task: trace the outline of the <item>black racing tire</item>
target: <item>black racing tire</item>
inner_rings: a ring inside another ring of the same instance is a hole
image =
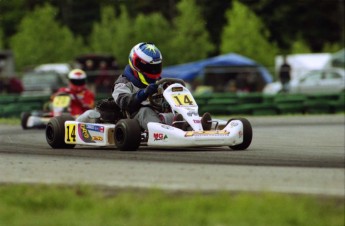
[[[242,122],[243,126],[243,142],[240,144],[232,146],[228,146],[233,150],[246,150],[250,145],[252,141],[253,132],[252,131],[252,127],[249,121],[245,118],[237,118],[229,120],[229,123],[234,120],[239,120]]]
[[[114,137],[115,143],[118,149],[122,151],[136,151],[140,145],[141,141],[141,128],[138,121],[135,119],[120,119],[116,124],[115,128]]]
[[[46,140],[49,145],[54,149],[71,149],[75,147],[75,144],[66,144],[64,140],[65,132],[65,127],[64,125],[65,121],[73,121],[75,120],[72,116],[68,115],[61,115],[63,116],[59,116],[51,118],[48,123],[45,130]]]
[[[28,120],[31,115],[31,113],[27,112],[22,112],[21,115],[21,127],[25,130],[29,129],[29,127],[27,127],[27,124]]]

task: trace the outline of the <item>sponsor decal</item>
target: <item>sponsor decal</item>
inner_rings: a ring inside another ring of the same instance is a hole
[[[97,141],[103,141],[103,137],[101,136],[92,136],[92,140]]]
[[[243,132],[241,131],[239,131],[238,136],[239,134],[239,138],[241,138],[243,136]]]
[[[84,93],[78,93],[77,95],[77,99],[82,100],[84,97]]]
[[[232,121],[231,123],[230,121],[230,126],[233,127],[234,127],[238,126],[238,122],[236,122]]]
[[[164,124],[162,124],[161,127],[165,129],[173,130],[174,128],[174,127]]]
[[[172,87],[172,92],[179,92],[183,91],[183,87]]]
[[[198,114],[198,112],[194,111],[191,111],[187,112],[188,117],[189,116],[194,116],[192,115],[196,116],[200,116]]]
[[[78,132],[80,139],[87,143],[95,143],[95,142],[91,136],[89,130],[88,132],[87,125],[85,124],[79,124],[78,127]]]
[[[86,129],[90,131],[94,131],[97,132],[104,133],[104,127],[102,126],[87,124],[86,125]]]
[[[126,84],[124,83],[118,83],[114,86],[117,88],[121,88],[126,86]]]
[[[193,122],[197,124],[202,122],[199,120],[194,119]]]
[[[185,137],[200,136],[227,136],[231,133],[225,130],[217,130],[215,131],[189,131],[185,133]]]
[[[154,140],[155,141],[159,141],[164,140],[168,138],[168,136],[162,133],[155,133],[153,134]]]

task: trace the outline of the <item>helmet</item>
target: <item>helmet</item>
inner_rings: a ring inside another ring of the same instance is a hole
[[[147,43],[143,42],[138,44],[134,46],[130,52],[129,57],[129,64],[133,71],[135,75],[142,84],[147,85],[154,82],[159,79],[161,74],[162,68],[162,56],[160,51],[155,45],[151,43]]]
[[[70,71],[68,75],[68,78],[70,82],[71,89],[76,91],[80,91],[84,89],[86,82],[86,74],[83,70],[79,69],[75,69],[71,71]]]

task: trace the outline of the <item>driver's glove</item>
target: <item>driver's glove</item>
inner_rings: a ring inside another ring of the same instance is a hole
[[[151,95],[157,92],[158,86],[157,84],[153,83],[151,84],[150,84],[144,89],[139,90],[136,95],[136,99],[140,102],[144,101],[145,100]]]

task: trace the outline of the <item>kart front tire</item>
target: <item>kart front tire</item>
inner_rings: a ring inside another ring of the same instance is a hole
[[[31,113],[27,112],[22,112],[21,117],[21,127],[25,130],[29,129],[29,127],[27,125],[28,120],[31,115]]]
[[[141,141],[141,128],[138,121],[135,119],[120,119],[116,124],[115,128],[114,137],[115,143],[118,149],[122,151],[136,151],[140,145]]]
[[[236,118],[238,119],[233,119],[229,120],[229,123],[234,120],[238,120],[242,122],[243,126],[243,142],[240,144],[232,146],[228,146],[233,150],[243,150],[247,149],[250,145],[252,140],[252,127],[249,121],[245,118]]]
[[[45,133],[47,142],[52,148],[57,149],[70,149],[75,147],[75,144],[66,144],[64,140],[65,132],[65,127],[64,125],[65,121],[70,121],[75,119],[71,116],[67,115],[61,115],[63,116],[59,116],[51,118],[48,123],[46,127]]]

